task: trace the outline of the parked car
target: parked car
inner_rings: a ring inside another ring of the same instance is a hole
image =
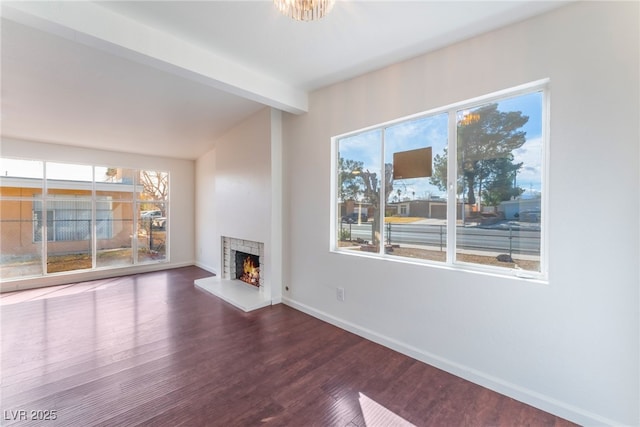
[[[358,214],[359,213],[356,212],[346,215],[341,218],[341,222],[350,224],[357,223],[358,223]],[[368,215],[364,213],[360,213],[360,222],[367,222],[368,220]]]
[[[146,219],[152,219],[156,217],[160,217],[162,216],[162,212],[159,210],[149,210],[147,211],[142,211],[141,214],[141,218]]]

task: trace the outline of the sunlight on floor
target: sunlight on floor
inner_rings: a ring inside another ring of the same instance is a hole
[[[9,292],[0,294],[0,306],[18,303],[27,301],[31,301],[63,296],[85,292],[90,292],[105,289],[119,283],[119,278],[105,279],[100,281],[90,282],[83,282],[75,284],[53,286]]]
[[[390,426],[404,427],[415,426],[362,393],[359,393],[359,400],[362,413],[367,427]]]

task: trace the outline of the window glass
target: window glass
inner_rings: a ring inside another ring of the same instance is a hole
[[[2,177],[11,178],[16,178],[43,179],[43,162],[41,161],[17,159],[0,158],[0,169]]]
[[[542,92],[534,92],[526,95],[500,100],[470,109],[457,111],[457,152],[458,170],[457,179],[464,207],[463,214],[456,231],[456,261],[521,269],[540,272],[540,252],[542,172]]]
[[[137,172],[132,169],[117,167],[95,167],[96,217],[96,237],[97,241],[96,266],[100,268],[118,266],[123,266],[133,264],[134,206],[134,178]]]
[[[447,141],[447,113],[408,121],[387,127],[384,135],[385,165],[390,165],[393,172],[387,192],[383,233],[386,253],[391,255],[429,260],[446,261],[447,225],[447,198],[446,189],[447,167],[446,160]]]
[[[39,161],[16,159],[0,158],[0,196],[13,197],[32,197],[42,195],[43,177],[43,162]]]
[[[346,249],[359,251],[380,252],[380,209],[381,201],[380,197],[384,180],[390,180],[390,169],[385,166],[386,173],[382,175],[381,162],[381,142],[382,134],[381,129],[358,134],[342,139],[338,142],[337,195],[337,217],[338,230],[337,234],[338,246]]]
[[[160,171],[141,171],[133,169],[0,158],[0,221],[0,278],[7,279],[97,268],[109,268],[130,265],[140,262],[167,261],[169,193],[169,173]]]
[[[44,162],[19,159],[0,158],[0,279],[16,278],[43,275],[42,240],[33,238],[43,230],[37,228],[37,222],[42,212],[34,209],[34,203],[41,202],[44,172]]]
[[[47,259],[47,273],[54,273],[73,270],[93,268],[92,250],[92,202],[90,198],[84,198],[68,199],[64,197],[49,196],[46,201]],[[34,236],[34,240],[41,239],[44,226],[44,208],[40,202],[34,202],[34,211],[41,213],[36,216],[37,220],[36,228],[40,232]]]
[[[56,273],[77,270],[91,269],[93,264],[92,257],[91,240],[85,240],[83,241],[66,242],[60,241],[48,242],[47,247],[47,273]]]
[[[168,173],[161,171],[141,170],[138,175],[137,185],[138,209],[137,255],[139,262],[148,262],[166,259],[167,249],[167,234],[169,222],[168,215],[169,177]]]
[[[435,113],[402,120],[335,139],[338,154],[336,168],[336,212],[337,233],[336,251],[369,252],[390,259],[398,257],[415,259],[426,262],[441,262],[461,267],[499,271],[530,277],[544,277],[543,259],[544,141],[544,127],[545,81],[516,89],[511,95],[483,97],[487,102],[459,103]]]
[[[162,260],[166,258],[167,228],[167,220],[165,208],[166,203],[159,203],[145,202],[140,204],[146,209],[138,211],[138,230],[137,235],[138,261],[142,262],[158,260]]]
[[[137,182],[137,193],[140,200],[152,202],[164,202],[168,201],[169,181],[169,176],[167,172],[157,171],[143,170],[139,172]]]
[[[41,223],[37,219],[42,217],[42,212],[32,209],[33,204],[32,200],[9,200],[1,199],[0,204],[0,229],[1,233],[0,246],[0,278],[5,279],[41,275],[43,271],[41,238],[34,240],[33,235],[40,236],[42,231]]]
[[[112,200],[127,200],[132,201],[134,196],[134,181],[135,171],[131,169],[111,167],[95,167],[96,193],[96,197]]]
[[[46,209],[47,251],[47,273],[53,273],[89,269],[93,267],[92,243],[93,239],[93,205],[92,201],[93,189],[93,166],[85,165],[46,162],[45,167],[47,195],[42,205],[38,202],[34,202],[34,210],[43,212],[38,219],[37,229],[43,230],[45,226],[44,213]]]
[[[90,198],[92,194],[93,168],[87,165],[68,164],[48,162],[46,164],[47,195],[68,196],[69,199],[86,198]]]
[[[132,241],[133,231],[134,204],[131,202],[116,200],[98,200],[96,204],[96,220],[97,252],[96,263],[97,267],[108,267],[129,265],[134,262],[133,257]]]
[[[49,198],[47,201],[47,225],[48,241],[67,241],[90,240],[92,231],[91,228],[92,204],[90,200],[69,200]],[[37,224],[35,229],[40,230],[43,228],[44,207],[41,201],[34,201],[33,206]],[[41,240],[41,234],[34,234],[34,240]]]

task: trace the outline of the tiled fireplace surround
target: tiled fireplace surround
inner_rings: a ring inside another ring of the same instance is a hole
[[[264,270],[263,266],[264,254],[264,244],[261,242],[239,239],[223,236],[222,239],[222,261],[223,265],[222,270],[222,279],[235,279],[234,275],[236,270],[235,259],[235,253],[238,251],[257,256],[259,257],[260,261],[259,270],[260,268],[260,275],[259,284],[260,290],[264,290]]]
[[[271,295],[268,279],[265,275],[265,251],[264,243],[223,236],[221,240],[221,271],[219,276],[214,276],[195,280],[195,286],[222,299],[227,302],[247,312],[268,306],[272,304]],[[235,278],[235,251],[239,251],[260,257],[260,276],[259,287],[253,286]]]

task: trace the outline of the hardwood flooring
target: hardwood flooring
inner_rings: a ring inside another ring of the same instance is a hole
[[[6,294],[2,296],[2,416],[1,425],[122,426],[143,425],[156,426],[403,426],[567,426],[571,423],[471,383],[335,327],[282,304],[246,313],[194,287],[193,280],[210,275],[196,266],[85,283],[78,292],[31,292],[31,297]]]

